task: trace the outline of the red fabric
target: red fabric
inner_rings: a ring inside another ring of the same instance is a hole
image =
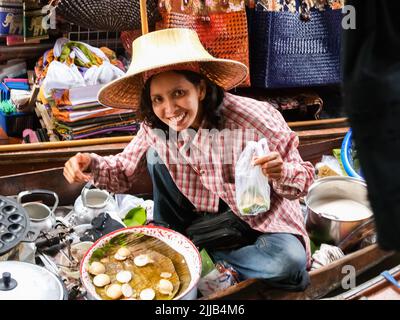
[[[279,112],[268,103],[226,93],[222,107],[222,114],[225,119],[224,129],[237,130],[232,141],[228,141],[221,130],[215,137],[215,141],[211,142],[210,136],[200,130],[193,136],[183,133],[178,141],[179,153],[175,151],[179,157],[183,155],[188,164],[170,164],[175,158],[170,150],[177,150],[162,142],[160,138],[156,136],[154,131],[143,123],[137,135],[121,154],[105,157],[92,154],[92,170],[97,185],[115,192],[123,192],[131,188],[130,183],[139,171],[139,164],[149,147],[154,148],[167,166],[172,177],[180,191],[190,200],[198,211],[218,212],[219,197],[223,199],[235,213],[239,213],[235,199],[235,164],[247,141],[257,141],[264,137],[268,140],[269,150],[279,152],[284,161],[283,176],[279,181],[271,182],[271,207],[269,211],[254,217],[243,217],[253,228],[263,232],[282,232],[295,234],[303,237],[308,259],[308,266],[310,266],[311,259],[309,242],[298,198],[306,194],[314,176],[314,169],[311,163],[302,161],[297,149],[299,141],[295,132],[291,131]],[[233,153],[231,164],[224,164],[222,156],[230,153],[225,151],[232,147]],[[211,144],[218,147],[214,154],[215,158],[211,159],[211,152],[207,150]],[[197,161],[199,155],[202,160],[207,159],[212,161]]]

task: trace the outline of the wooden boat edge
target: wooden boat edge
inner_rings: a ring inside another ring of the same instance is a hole
[[[311,285],[305,291],[301,292],[289,292],[273,288],[261,280],[255,279],[248,279],[222,291],[213,294],[203,299],[210,300],[233,299],[260,299],[283,300],[310,300],[320,298],[338,288],[346,274],[343,273],[343,267],[351,265],[355,268],[355,272],[357,276],[378,264],[395,253],[381,250],[377,244],[374,244],[347,255],[341,259],[321,268],[310,272]]]

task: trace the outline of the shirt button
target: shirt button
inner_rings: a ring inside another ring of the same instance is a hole
[[[203,169],[201,169],[200,172],[201,175],[203,175],[207,172]]]

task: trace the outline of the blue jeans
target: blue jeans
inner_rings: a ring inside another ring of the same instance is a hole
[[[259,236],[255,243],[238,249],[223,251],[208,251],[215,261],[223,261],[234,268],[242,279],[253,278],[263,279],[272,286],[287,290],[300,291],[305,289],[309,283],[309,276],[306,270],[307,259],[304,247],[300,240],[294,235],[286,233],[266,233]],[[153,187],[154,212],[153,217],[156,223],[162,224],[183,234],[194,218],[198,217],[198,213],[194,212],[194,206],[180,191],[175,184],[167,168],[158,157],[156,151],[150,148],[147,153],[147,166],[152,179]],[[229,208],[220,199],[219,213]]]

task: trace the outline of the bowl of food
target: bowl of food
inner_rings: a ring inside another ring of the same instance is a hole
[[[83,258],[80,268],[80,275],[82,283],[86,289],[88,298],[94,300],[119,300],[123,299],[132,300],[191,300],[197,298],[197,287],[202,270],[200,254],[194,244],[183,235],[173,230],[157,226],[136,226],[117,230],[104,236],[95,242]]]

